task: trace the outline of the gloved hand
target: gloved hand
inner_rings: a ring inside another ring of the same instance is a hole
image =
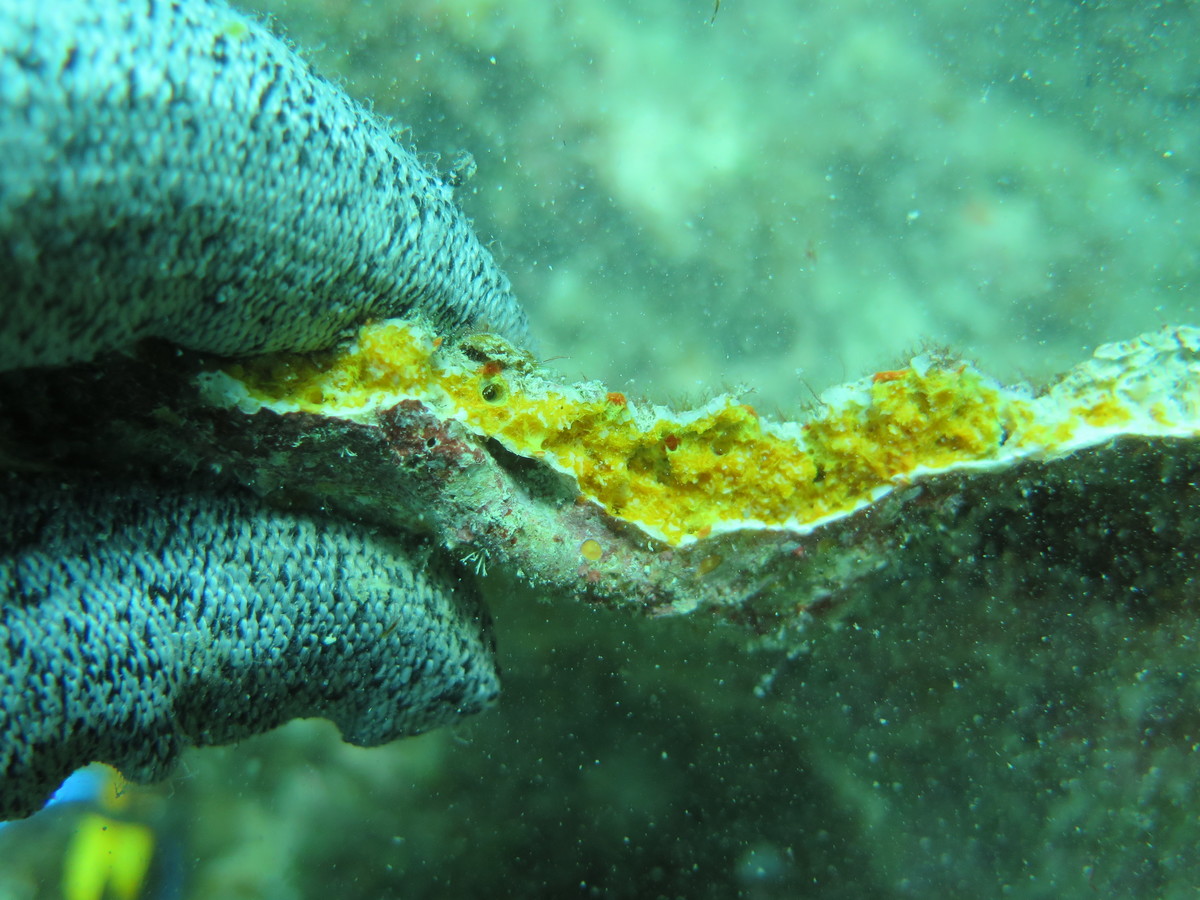
[[[281,41],[219,0],[95,4],[82,0],[0,1],[0,372],[97,360],[153,336],[193,350],[225,355],[326,347],[362,318],[421,313],[448,331],[478,323],[524,343],[528,326],[506,280],[453,201],[449,187],[419,164],[380,121],[318,76]],[[427,729],[488,706],[499,690],[490,634],[474,591],[404,536],[374,534],[362,526],[274,510],[247,492],[186,484],[144,485],[133,475],[16,471],[0,477],[0,819],[30,815],[71,770],[92,761],[110,762],[136,781],[161,778],[184,745],[234,741],[303,715],[330,717],[350,741],[369,745]]]

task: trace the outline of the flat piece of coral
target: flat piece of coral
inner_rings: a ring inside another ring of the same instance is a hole
[[[531,357],[492,334],[473,335],[450,347],[423,326],[388,320],[364,327],[355,341],[342,351],[318,356],[270,357],[205,380],[212,398],[250,412],[305,413],[364,422],[404,401],[417,401],[439,419],[461,422],[472,434],[497,441],[513,454],[539,461],[574,480],[581,496],[608,515],[670,545],[687,545],[714,534],[769,529],[807,535],[923,478],[959,472],[998,471],[1024,460],[1057,458],[1122,437],[1192,437],[1200,428],[1200,330],[1181,326],[1102,348],[1040,395],[1027,386],[1007,387],[962,360],[925,354],[912,359],[909,365],[826,391],[817,410],[799,422],[770,422],[736,397],[722,396],[684,413],[636,401],[592,383],[569,385],[553,379]]]

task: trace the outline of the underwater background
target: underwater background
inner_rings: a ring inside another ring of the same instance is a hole
[[[1041,382],[1086,356],[1095,345],[1197,317],[1200,9],[1190,3],[1014,2],[624,2],[294,1],[240,5],[271,16],[317,68],[411,131],[411,142],[445,171],[469,150],[479,170],[458,195],[527,305],[542,355],[567,378],[592,377],[628,394],[681,402],[740,387],[761,411],[794,418],[824,387],[894,365],[927,344],[947,345],[1003,379]],[[0,831],[0,898],[63,897],[62,874],[87,856],[76,836],[93,807],[152,834],[150,873],[128,896],[196,898],[579,896],[628,897],[1193,896],[1200,885],[1200,821],[1195,810],[1200,742],[1194,593],[1123,605],[1047,570],[1039,552],[1010,550],[1002,562],[982,562],[973,581],[928,566],[789,650],[756,650],[748,632],[705,619],[639,620],[543,595],[502,570],[481,580],[495,619],[505,686],[500,708],[450,729],[369,751],[342,744],[328,722],[299,722],[235,747],[192,751],[167,783],[123,791],[120,807],[65,804]]]

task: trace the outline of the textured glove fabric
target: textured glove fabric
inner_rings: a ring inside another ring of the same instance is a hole
[[[335,721],[347,741],[371,746],[432,728],[488,706],[500,690],[488,627],[472,587],[431,566],[413,567],[411,549],[336,522],[283,514],[240,496],[148,493],[128,486],[65,490],[53,481],[9,480],[0,496],[0,819],[23,817],[37,810],[68,773],[94,760],[109,762],[137,782],[161,779],[184,746],[235,742],[296,717],[321,716]]]
[[[382,121],[314,73],[283,41],[218,0],[0,0],[0,372],[85,363],[153,336],[196,351],[227,355],[327,347],[362,319],[417,313],[448,331],[479,325],[526,343],[527,322],[506,280],[439,178],[425,170]],[[374,744],[435,727],[488,706],[499,692],[491,635],[475,592],[413,541],[335,520],[275,510],[242,490],[179,482],[150,484],[132,459],[119,477],[88,471],[0,474],[0,820],[32,814],[74,767],[108,761],[137,782],[162,778],[184,746],[237,741],[298,716],[328,717],[353,743]],[[31,423],[54,397],[5,396],[6,401]],[[0,470],[15,466],[0,435]]]
[[[522,344],[528,339],[526,319],[491,254],[481,245],[444,182],[424,168],[382,121],[322,78],[268,30],[217,0],[127,0],[0,0],[0,370],[80,361],[151,335],[197,350],[229,355],[324,348],[355,322],[418,311],[449,330],[477,322]]]

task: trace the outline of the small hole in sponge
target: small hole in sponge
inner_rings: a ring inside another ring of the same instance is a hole
[[[507,391],[505,387],[502,383],[494,381],[488,381],[483,384],[480,389],[480,395],[484,401],[495,404],[503,402],[507,395]]]

